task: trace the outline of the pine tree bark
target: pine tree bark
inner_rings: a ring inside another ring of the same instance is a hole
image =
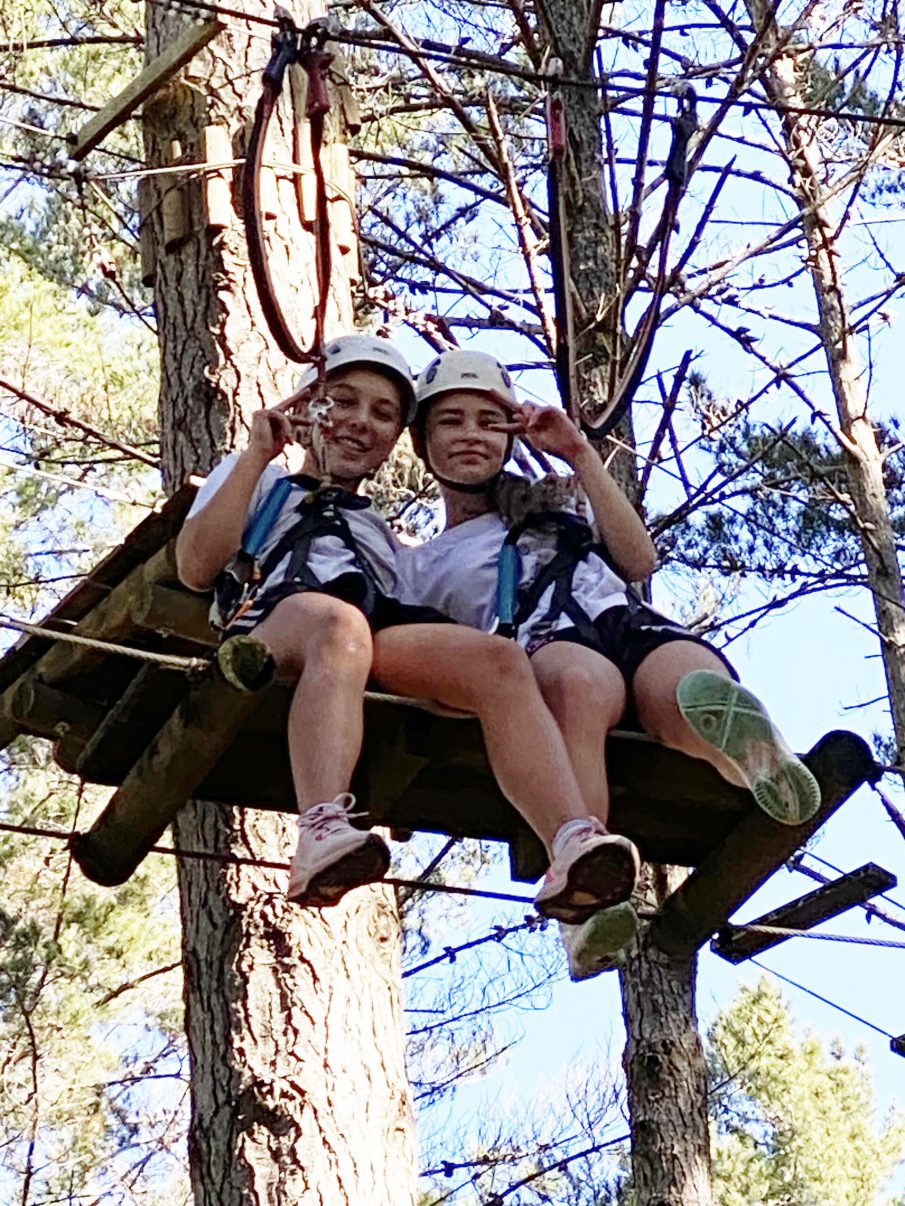
[[[675,961],[643,943],[621,974],[627,1042],[624,1057],[632,1131],[633,1185],[637,1206],[708,1206],[712,1201],[707,1106],[707,1071],[695,1013],[696,960]],[[611,355],[600,317],[618,302],[619,283],[615,267],[615,225],[606,200],[598,92],[590,87],[563,87],[562,93],[569,139],[566,190],[573,282],[578,309],[581,400],[605,396]],[[593,18],[600,6],[585,0],[544,0],[545,34],[553,53],[563,60],[565,76],[589,78],[596,35]],[[631,413],[616,430],[623,448],[609,466],[628,498],[638,501]],[[644,865],[645,904],[653,908],[687,873],[679,868],[656,868]]]
[[[417,1199],[412,1107],[404,1066],[400,977],[400,926],[393,892],[383,887],[358,890],[333,910],[305,911],[285,902],[283,875],[262,869],[185,860],[178,866],[184,933],[185,994],[191,1071],[190,1163],[196,1206],[274,1206],[298,1202],[318,1206],[411,1206]],[[157,253],[155,292],[162,365],[160,409],[164,480],[173,489],[191,472],[205,472],[242,437],[253,409],[284,397],[295,373],[272,343],[260,314],[238,214],[238,176],[232,182],[233,212],[224,228],[205,229],[199,178],[156,176],[146,211]],[[148,161],[157,166],[178,157],[199,163],[203,126],[225,127],[237,158],[242,155],[268,45],[259,28],[234,22],[188,68],[181,81],[145,106],[144,129]],[[272,814],[196,802],[184,809],[173,828],[176,846],[228,852],[261,860],[285,861],[293,847],[294,824]],[[277,181],[278,211],[271,233],[283,304],[304,340],[311,337],[316,284],[312,237],[300,225],[291,176]],[[181,187],[190,217],[182,246],[164,251],[163,192]],[[186,18],[158,5],[147,5],[149,58],[175,38]],[[292,163],[292,108],[287,98],[274,125],[271,159]],[[334,329],[351,325],[351,287],[334,275],[330,324]]]
[[[807,249],[805,264],[811,278],[817,304],[819,328],[837,412],[853,509],[853,521],[859,536],[872,595],[897,746],[897,764],[905,767],[905,611],[902,606],[902,577],[883,473],[883,459],[868,413],[866,370],[861,362],[844,290],[843,271],[832,204],[823,183],[827,175],[819,139],[820,118],[785,114],[782,125],[792,191],[800,210]],[[807,68],[797,45],[784,50],[781,32],[776,24],[773,7],[760,0],[745,0],[755,28],[764,32],[764,53],[770,57],[764,79],[769,99],[785,106],[801,107],[807,103],[801,87]],[[872,153],[879,158],[891,135],[882,137]]]
[[[697,1025],[695,1001],[697,958],[674,959],[642,940],[621,973],[623,1012],[627,1036],[623,1059],[626,1074],[632,1138],[633,1201],[639,1206],[708,1206],[712,1203],[710,1150],[707,1107],[708,1073]],[[636,902],[651,911],[681,882],[687,872],[678,868],[654,868],[646,864]]]

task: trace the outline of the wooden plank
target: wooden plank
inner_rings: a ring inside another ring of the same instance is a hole
[[[88,832],[74,836],[70,844],[75,859],[89,880],[109,886],[120,884],[129,878],[187,799],[193,795],[207,772],[232,741],[243,721],[259,702],[258,693],[234,687],[223,675],[218,659],[192,687],[133,768]]]
[[[663,905],[650,926],[645,940],[673,957],[688,957],[723,925],[729,916],[830,817],[855,789],[873,776],[877,768],[866,742],[854,733],[838,731],[825,735],[804,759],[821,786],[822,804],[816,815],[806,824],[794,827],[779,825],[759,810],[752,810]]]
[[[71,622],[80,620],[135,568],[150,557],[176,535],[197,492],[200,479],[190,480],[157,511],[152,513],[127,535],[122,544],[108,554],[85,579],[71,590],[42,622],[53,627],[56,621],[68,621],[61,628],[71,626]],[[0,659],[0,692],[4,691],[29,669],[48,649],[47,640],[34,636],[26,636]]]
[[[145,580],[135,592],[130,611],[132,621],[138,627],[151,630],[166,636],[171,635],[200,646],[211,647],[218,643],[219,635],[209,622],[210,602],[209,595],[192,594],[183,588],[165,586],[157,582]]]
[[[144,663],[120,697],[83,745],[76,759],[74,770],[89,781],[96,781],[96,769],[102,768],[104,781],[122,783],[152,737],[171,714],[189,688],[188,676],[178,671],[168,670],[158,664]],[[73,744],[69,742],[65,753],[72,757]]]
[[[88,738],[95,727],[102,720],[103,712],[100,708],[92,706],[76,696],[55,689],[46,685],[39,680],[24,680],[17,684],[16,688],[3,697],[4,706],[9,708],[9,721],[17,726],[19,730],[34,735],[50,738],[57,738],[70,734],[84,741]]]
[[[68,136],[71,149],[70,154],[73,159],[80,160],[101,143],[108,133],[123,123],[138,107],[141,103],[159,90],[182,69],[205,46],[227,26],[224,21],[213,19],[202,24],[190,26],[156,58],[143,69],[117,96],[112,99],[78,131]]]
[[[133,598],[149,582],[172,580],[175,576],[174,542],[170,542],[134,569],[107,596],[102,598],[71,630],[76,635],[119,642],[134,633],[137,627],[131,616]],[[54,685],[92,665],[102,662],[107,655],[101,651],[60,641],[52,643],[50,638],[35,637],[47,649],[0,697],[0,750],[14,739],[22,727],[14,718],[13,700],[23,684],[37,680]]]
[[[730,962],[739,963],[787,940],[783,936],[752,933],[745,926],[763,926],[807,930],[858,905],[866,902],[876,895],[894,888],[897,883],[897,877],[872,862],[741,926],[726,925],[711,943],[711,951]]]
[[[890,1041],[890,1048],[892,1052],[901,1056],[905,1056],[905,1034],[894,1037]]]

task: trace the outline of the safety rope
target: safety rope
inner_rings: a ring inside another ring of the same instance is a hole
[[[462,69],[509,77],[549,87],[549,75],[461,45],[455,47],[443,46],[430,39],[413,40],[411,47],[382,41],[374,34],[331,30],[330,40],[336,43],[410,58],[419,57]],[[728,107],[741,108],[745,113],[758,112],[805,117],[810,116],[859,124],[905,129],[905,118],[884,114],[806,105],[796,106],[762,100],[744,95],[720,95],[699,97],[698,103],[716,108]],[[213,14],[233,21],[275,29],[279,26],[277,19],[233,8],[207,0],[146,0],[150,4],[173,11],[185,10]],[[625,90],[616,104],[650,94],[670,99],[676,95],[676,84],[658,79],[653,86],[645,85]],[[570,88],[600,90],[606,79],[601,76],[584,77],[563,75],[558,82]],[[885,38],[880,42],[853,44],[857,47],[902,44],[903,38]],[[635,73],[622,72],[624,78],[645,78]],[[61,139],[65,136],[42,130],[42,134]],[[710,85],[712,77],[703,75],[704,83]]]
[[[887,1038],[891,1043],[891,1049],[897,1054],[903,1054],[895,1044],[897,1040],[897,1036],[848,1009],[825,997],[804,985],[752,958],[750,963],[792,987],[796,988],[814,999]]]
[[[155,845],[149,848],[149,853],[192,860],[213,862],[230,866],[246,866],[288,872],[291,865],[287,862],[280,862],[206,850],[193,850],[172,846]],[[379,883],[406,889],[411,892],[438,892],[526,905],[534,905],[533,898],[514,894],[394,877],[384,877]],[[47,838],[70,843],[74,835],[69,831],[42,826],[31,826],[0,821],[0,831],[27,836]]]
[[[127,646],[97,638],[91,638],[34,624],[0,613],[0,628],[5,628],[41,638],[81,646],[109,654],[126,656],[134,659],[157,664],[189,674],[195,674],[208,669],[214,658],[202,658],[163,653]],[[366,702],[414,708],[430,714],[453,719],[473,719],[475,714],[446,705],[439,701],[402,696],[373,690],[366,690],[363,697]]]
[[[177,669],[192,674],[206,669],[210,663],[207,659],[159,653],[151,650],[143,650],[95,638],[91,638],[68,632],[62,632],[26,622],[0,612],[0,627],[24,633],[29,635],[93,649],[102,652],[119,655],[154,663],[173,669]]]
[[[730,929],[733,935],[741,933],[789,938],[796,937],[858,945],[881,947],[895,949],[905,949],[905,941],[818,932],[812,930],[753,924],[731,925]]]

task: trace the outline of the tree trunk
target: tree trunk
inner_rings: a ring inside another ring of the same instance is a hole
[[[318,1206],[409,1206],[417,1200],[412,1108],[405,1074],[399,980],[400,928],[393,891],[382,887],[357,890],[333,910],[314,911],[291,906],[283,897],[283,873],[185,860],[179,864],[192,1106],[189,1153],[196,1206],[272,1206],[303,1202]],[[157,253],[155,292],[162,362],[161,437],[165,481],[173,489],[189,471],[204,472],[241,437],[253,408],[285,397],[294,372],[271,341],[260,314],[237,211],[238,173],[226,225],[205,230],[199,178],[157,176],[144,205]],[[144,126],[149,163],[159,165],[181,155],[187,163],[202,161],[202,128],[217,125],[227,132],[236,159],[242,155],[268,45],[259,28],[232,23],[172,86],[145,107]],[[293,847],[294,826],[279,816],[197,802],[184,809],[174,825],[175,844],[285,862]],[[277,180],[277,214],[271,228],[281,298],[302,339],[311,339],[316,282],[312,237],[300,224],[291,176]],[[183,245],[164,251],[162,193],[173,186],[183,188],[189,219]],[[186,18],[158,5],[147,5],[149,57],[175,38]],[[336,253],[330,322],[333,328],[351,326],[351,291]],[[283,102],[266,158],[292,163],[292,105]],[[287,80],[284,98],[299,93]]]
[[[695,1006],[696,958],[675,960],[643,941],[620,975],[627,1040],[623,1058],[626,1074],[631,1125],[633,1189],[636,1206],[709,1206],[712,1201],[707,1101],[707,1068],[698,1031]],[[686,872],[676,868],[653,868],[645,866],[639,898],[647,908],[654,908],[680,883]]]
[[[694,1010],[696,959],[676,962],[644,944],[621,974],[627,1042],[624,1057],[632,1124],[632,1165],[638,1206],[707,1206],[711,1201],[706,1068]],[[577,304],[578,347],[582,401],[605,396],[611,352],[600,318],[616,303],[621,284],[615,269],[615,224],[606,202],[599,97],[594,88],[565,86],[562,91],[569,141],[566,195],[573,283]],[[547,0],[544,7],[549,45],[563,61],[566,76],[589,76],[596,37],[592,16],[599,6],[586,0]],[[622,447],[608,465],[625,493],[637,502],[633,428],[630,412],[616,430]],[[685,870],[645,866],[642,878],[648,889],[645,903],[655,907],[673,884],[685,876]]]
[[[792,189],[801,212],[808,253],[805,262],[813,284],[818,310],[819,326],[839,422],[856,527],[859,534],[873,600],[897,746],[897,765],[905,765],[905,616],[902,606],[902,578],[883,474],[883,459],[869,418],[865,378],[843,288],[843,267],[838,249],[837,227],[822,183],[826,172],[818,135],[821,118],[784,115],[783,132]],[[798,83],[807,69],[798,45],[783,54],[773,8],[759,0],[745,0],[756,29],[765,29],[764,52],[771,57],[764,79],[770,99],[787,106],[800,107],[807,103]],[[872,153],[878,157],[892,136],[885,135]]]

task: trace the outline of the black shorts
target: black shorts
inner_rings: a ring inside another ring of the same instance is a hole
[[[722,662],[733,679],[738,681],[738,674],[725,655],[701,638],[642,604],[620,605],[603,610],[591,623],[592,632],[584,633],[575,627],[561,629],[539,638],[527,647],[530,656],[549,643],[560,641],[575,643],[594,650],[617,666],[629,688],[640,665],[653,651],[667,644],[677,641],[691,642],[705,647]]]
[[[253,599],[250,606],[236,616],[223,631],[222,639],[240,634],[248,634],[268,616],[282,600],[298,593],[320,593],[339,599],[355,607],[364,614],[373,633],[399,625],[455,622],[431,608],[405,604],[377,592],[370,607],[366,607],[367,593],[367,582],[361,574],[351,572],[342,575],[330,582],[316,586],[295,582],[284,582],[270,589]]]

